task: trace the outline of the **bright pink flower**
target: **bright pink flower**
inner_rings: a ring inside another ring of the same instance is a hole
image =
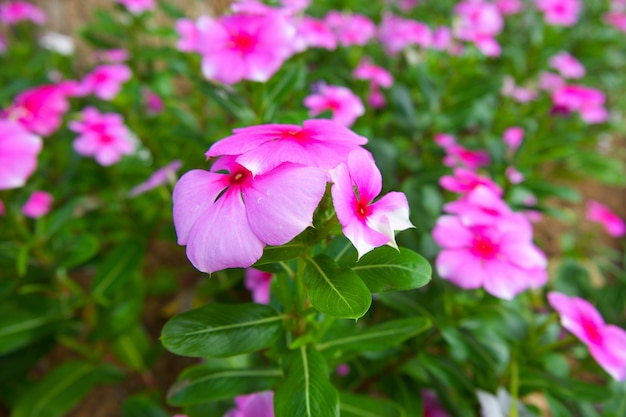
[[[358,45],[362,46],[366,44],[375,36],[376,30],[376,26],[370,19],[365,16],[357,14],[343,14],[337,11],[331,11],[325,16],[324,21],[330,29],[334,31],[337,40],[341,45],[345,47],[353,45]]]
[[[442,188],[455,193],[465,194],[473,191],[476,187],[481,186],[489,188],[497,195],[502,195],[503,191],[494,181],[487,177],[478,174],[470,170],[462,168],[455,168],[452,175],[446,175],[441,177],[439,181]]]
[[[382,178],[370,153],[362,149],[356,149],[348,155],[347,163],[342,163],[330,173],[333,183],[331,192],[335,209],[344,234],[353,244],[357,249],[359,258],[374,248],[385,244],[397,248],[395,240],[394,230],[403,230],[413,227],[409,219],[409,207],[405,194],[398,192],[391,192],[374,202],[373,201],[382,190]]]
[[[237,396],[235,400],[236,409],[231,409],[224,417],[274,417],[273,404],[273,391],[265,391],[246,395]]]
[[[370,92],[368,93],[367,100],[368,105],[373,108],[381,108],[385,106],[386,100],[380,89],[377,85],[372,83],[370,87]]]
[[[202,70],[205,77],[227,84],[234,84],[244,79],[254,81],[265,82],[279,69],[282,64],[292,53],[292,44],[296,30],[281,12],[272,12],[264,15],[250,14],[233,15],[223,16],[218,19],[203,18],[198,23],[200,31],[200,37],[198,43],[198,50],[203,55]]]
[[[146,89],[142,89],[142,93],[146,108],[149,114],[154,115],[161,113],[164,109],[164,105],[163,101],[159,95],[153,91]]]
[[[42,148],[42,141],[40,137],[33,134],[28,131],[21,125],[13,121],[0,119],[0,190],[7,189],[18,188],[24,185],[37,166],[37,157]]]
[[[64,113],[68,110],[69,106],[64,88],[57,85],[42,85],[22,92],[15,98],[13,106],[7,109],[8,118],[15,120],[34,133],[44,136],[48,136],[58,129],[61,124]]]
[[[333,32],[324,21],[307,16],[303,16],[297,26],[296,41],[297,45],[294,49],[298,51],[302,51],[310,47],[317,48],[324,48],[328,50],[334,50],[337,46],[337,41]]]
[[[96,56],[99,60],[111,63],[119,63],[127,61],[129,59],[129,55],[128,51],[124,49],[119,48],[117,49],[102,50],[96,52]]]
[[[150,10],[154,9],[156,5],[154,0],[115,0],[119,3],[123,4],[127,9],[131,13],[137,15]]]
[[[560,314],[562,326],[577,337],[583,343],[588,347],[591,355],[603,369],[618,381],[626,379],[626,331],[619,327],[605,324],[603,318],[594,306],[584,299],[576,297],[569,297],[559,292],[550,292],[547,296],[549,303]]]
[[[120,90],[122,84],[128,81],[131,77],[132,73],[129,67],[123,64],[109,64],[99,66],[85,77],[82,82],[82,86],[85,94],[93,94],[97,97],[103,100],[111,100],[116,97]]]
[[[423,405],[423,417],[450,417],[445,409],[441,404],[435,392],[431,390],[422,390],[421,394]]]
[[[432,43],[431,47],[436,50],[446,50],[451,46],[452,42],[452,32],[450,28],[442,26],[435,29],[433,33]]]
[[[489,293],[499,298],[510,299],[526,289],[540,287],[547,282],[547,261],[545,256],[532,242],[532,228],[524,215],[511,212],[507,205],[486,187],[478,186],[461,200],[446,205],[445,210],[454,214],[439,217],[433,232],[433,238],[443,249],[437,257],[436,266],[440,276],[465,289],[472,289],[482,287]]]
[[[582,78],[585,74],[585,69],[583,65],[574,57],[570,54],[566,52],[561,52],[551,57],[549,63],[550,67],[556,69],[563,77],[568,78]]]
[[[448,148],[452,147],[457,144],[456,139],[453,135],[447,134],[437,133],[434,138],[434,142],[441,147],[447,150]]]
[[[503,141],[507,146],[511,153],[515,152],[521,144],[524,138],[524,130],[520,127],[515,126],[509,128],[504,131],[503,136]]]
[[[367,139],[332,121],[319,119],[321,120],[305,120],[303,126],[280,124],[271,124],[247,127],[232,130],[234,134],[215,143],[206,153],[207,158],[215,157],[223,155],[232,155],[237,156],[236,162],[256,175],[270,171],[286,161],[307,166],[320,168],[326,171],[333,169],[340,163],[345,161],[349,152],[366,143]]]
[[[214,163],[212,171],[192,170],[183,175],[174,188],[173,199],[173,216],[179,244],[187,246],[187,257],[198,270],[209,273],[227,268],[250,266],[262,256],[264,245],[281,245],[288,242],[312,224],[312,216],[325,191],[327,174],[320,169],[288,163],[284,163],[268,172],[254,176],[250,171],[235,162],[235,157],[223,156]]]
[[[539,88],[546,91],[553,92],[558,90],[562,88],[566,85],[565,80],[558,75],[548,72],[542,72],[540,75]]]
[[[500,33],[504,25],[504,20],[497,7],[492,4],[482,0],[466,0],[455,5],[455,12],[458,18],[458,22],[455,28],[455,34],[459,39],[472,42],[487,56],[496,56],[500,55],[500,47],[494,37]]]
[[[601,223],[608,234],[615,237],[620,237],[626,235],[626,225],[622,219],[611,211],[608,207],[594,200],[590,200],[587,204],[587,209],[586,216],[590,221]]]
[[[483,166],[489,165],[490,159],[488,152],[481,150],[469,150],[458,144],[454,144],[445,148],[446,154],[443,161],[445,166],[453,167],[464,166],[471,170],[475,170]]]
[[[12,25],[24,21],[29,21],[39,25],[45,24],[46,17],[42,10],[32,4],[25,1],[9,1],[0,5],[0,21],[8,25]]]
[[[544,13],[544,18],[547,23],[551,25],[564,26],[572,26],[577,22],[582,6],[580,0],[535,0],[535,4],[538,9]]]
[[[22,208],[22,213],[26,216],[32,218],[37,218],[41,217],[45,215],[50,211],[53,201],[52,195],[46,192],[37,190],[33,192],[27,201]]]
[[[200,31],[196,23],[192,20],[184,18],[182,19],[177,19],[175,27],[177,32],[180,37],[176,44],[176,48],[180,51],[185,52],[198,52],[198,40],[200,36]]]
[[[341,364],[336,367],[335,371],[337,374],[338,375],[343,377],[344,376],[348,375],[350,371],[350,367],[347,364],[343,363],[345,364]]]
[[[383,18],[379,28],[379,39],[384,46],[387,54],[394,55],[411,45],[419,45],[422,47],[431,47],[433,40],[430,28],[422,22],[406,18],[400,17],[390,13],[386,13]]]
[[[524,7],[524,3],[520,0],[496,0],[495,4],[498,9],[502,15],[509,15],[518,13],[522,11]]]
[[[353,77],[363,80],[368,80],[379,86],[387,88],[391,87],[393,83],[393,76],[388,71],[381,67],[373,64],[371,58],[367,57],[363,57],[358,66],[353,72]]]
[[[605,97],[603,93],[599,90],[580,85],[567,85],[553,93],[552,98],[554,105],[568,111],[576,111],[580,113],[582,119],[590,124],[599,123],[606,121],[608,117],[608,113],[604,107]]]
[[[604,22],[625,33],[626,33],[626,12],[610,12],[603,15]]]
[[[304,104],[309,110],[310,116],[315,116],[326,111],[331,111],[332,115],[331,120],[337,123],[348,127],[355,123],[356,119],[365,113],[365,109],[363,104],[359,97],[346,87],[330,85],[324,85],[320,87],[318,92],[304,98]]]
[[[525,176],[514,167],[512,166],[508,166],[505,171],[505,175],[509,181],[513,184],[518,184],[524,181]]]
[[[180,160],[175,160],[167,165],[157,170],[143,183],[136,186],[129,191],[129,196],[134,197],[143,193],[151,190],[169,182],[174,183],[176,180],[176,171],[181,167],[182,163]]]
[[[100,165],[107,166],[114,164],[124,155],[132,154],[135,149],[135,145],[132,139],[132,135],[123,122],[121,115],[113,113],[101,114],[96,108],[90,107],[86,107],[82,112],[80,121],[73,121],[69,123],[69,128],[80,135],[74,140],[73,147],[77,153],[84,156],[93,156]]]
[[[247,268],[245,271],[245,287],[252,292],[252,298],[255,303],[264,304],[268,304],[270,300],[270,290],[273,274],[252,268]]]

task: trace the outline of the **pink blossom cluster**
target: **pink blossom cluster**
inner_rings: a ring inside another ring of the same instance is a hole
[[[481,167],[489,165],[490,161],[489,154],[483,150],[470,150],[457,143],[454,136],[447,134],[435,134],[435,143],[436,143],[443,148],[446,154],[443,161],[445,166],[454,167],[463,166],[471,170],[475,170]]]
[[[551,57],[549,63],[550,67],[556,69],[562,76],[566,78],[570,78],[574,79],[581,78],[585,75],[585,69],[581,62],[576,59],[575,57],[568,53],[563,51]]]
[[[528,88],[517,85],[514,79],[510,76],[506,76],[503,81],[503,86],[501,92],[503,96],[510,97],[516,101],[522,103],[526,103],[532,101],[536,99],[538,95],[537,91],[531,88]]]
[[[573,26],[578,20],[582,8],[582,4],[581,0],[535,0],[535,5],[544,15],[545,22],[551,25],[562,26]]]
[[[424,23],[411,19],[397,16],[391,13],[386,13],[383,18],[379,28],[378,37],[381,42],[384,46],[386,52],[390,55],[394,55],[411,45],[418,45],[425,48],[431,46],[433,42],[433,35],[429,27]]]
[[[374,202],[381,189],[381,178],[370,154],[361,147],[367,140],[339,124],[328,120],[306,120],[303,126],[272,124],[235,129],[232,135],[215,143],[206,153],[207,158],[216,158],[210,171],[193,170],[183,175],[176,185],[173,194],[173,216],[179,244],[187,246],[187,256],[198,270],[209,273],[226,268],[250,266],[260,258],[266,245],[278,246],[287,243],[312,224],[313,214],[325,191],[328,179],[333,181],[332,194],[333,202],[344,233],[362,255],[377,246],[385,244],[395,246],[394,230],[403,230],[411,225],[408,219],[408,202],[402,193],[390,193]]]
[[[274,417],[273,400],[274,395],[273,391],[265,391],[261,392],[238,396],[234,398],[235,407],[226,413],[223,417]]]
[[[484,54],[488,56],[499,56],[501,52],[501,48],[495,38],[502,30],[504,25],[504,20],[500,11],[497,6],[492,3],[482,0],[467,0],[459,3],[455,6],[455,12],[457,19],[457,23],[454,29],[456,37],[462,40],[474,43],[479,50]]]
[[[547,297],[550,304],[559,314],[561,318],[561,323],[564,328],[573,334],[583,343],[587,346],[591,355],[603,369],[618,381],[626,380],[626,331],[619,327],[607,324],[595,307],[586,300],[578,297],[571,297],[558,292],[550,292]]]
[[[318,91],[304,98],[304,104],[309,110],[310,116],[316,116],[329,110],[332,114],[331,120],[347,127],[352,126],[358,117],[362,116],[365,112],[365,108],[360,98],[356,95],[347,87],[321,84],[317,89]]]
[[[368,17],[358,14],[353,13],[349,14],[343,13],[336,11],[330,11],[324,18],[324,22],[334,33],[338,43],[342,46],[346,47],[354,45],[364,46],[376,35],[376,25]]]
[[[49,212],[51,208],[53,203],[53,199],[52,195],[44,191],[38,190],[33,192],[25,203],[22,208],[22,213],[26,216],[32,218],[37,218],[41,217],[45,215]]]
[[[610,25],[619,30],[626,33],[626,3],[622,0],[612,0],[611,3],[611,11],[603,15],[603,20],[606,24]]]
[[[57,85],[49,84],[28,89],[23,91],[15,98],[12,106],[5,110],[5,117],[17,121],[28,130],[38,135],[47,136],[53,133],[60,127],[65,112],[69,109],[68,94],[62,85]]]
[[[605,100],[605,95],[599,90],[581,85],[573,84],[565,85],[552,93],[552,100],[556,109],[568,112],[578,112],[583,120],[590,124],[600,123],[605,122],[608,118],[608,113],[604,106]]]
[[[381,87],[388,88],[392,86],[393,82],[393,76],[388,71],[381,67],[373,64],[371,58],[365,56],[353,72],[353,78],[370,81],[370,91],[367,100],[369,105],[375,108],[379,108],[385,106],[385,99],[380,89]]]
[[[528,219],[522,214],[513,212],[493,187],[478,185],[458,200],[445,205],[444,210],[448,213],[439,218],[433,231],[433,239],[443,248],[436,259],[436,268],[441,277],[464,289],[484,288],[488,293],[503,299],[511,299],[526,289],[542,287],[547,281],[547,258],[532,242],[532,227]]]
[[[37,166],[37,158],[43,147],[41,138],[33,133],[29,132],[26,128],[16,121],[0,119],[0,190],[16,188],[22,187],[35,170]]]
[[[614,237],[620,237],[626,235],[626,225],[623,219],[622,219],[606,206],[594,200],[587,201],[586,216],[590,221],[600,223],[608,234]]]
[[[121,89],[122,84],[128,81],[131,77],[132,73],[129,67],[123,64],[105,64],[97,67],[83,78],[82,82],[79,84],[77,94],[84,95],[92,94],[101,99],[109,101],[113,99],[117,96]]]
[[[29,21],[38,25],[41,25],[45,23],[46,17],[43,11],[36,6],[28,2],[24,1],[11,0],[0,4],[0,22],[10,25],[14,25],[20,22]]]

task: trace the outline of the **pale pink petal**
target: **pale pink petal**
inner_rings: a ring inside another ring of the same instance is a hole
[[[225,84],[233,84],[239,82],[244,77],[245,65],[241,56],[235,52],[225,51],[214,54],[210,57],[206,56],[202,59],[202,71],[204,76],[209,79],[214,79]]]
[[[468,247],[470,246],[473,239],[473,233],[466,227],[462,224],[457,216],[443,215],[438,219],[435,227],[432,233],[434,241],[441,246],[448,249],[458,249]]]
[[[53,201],[52,195],[46,192],[42,191],[34,191],[31,195],[22,208],[22,211],[25,216],[32,218],[37,218],[41,217],[45,215],[50,211]]]
[[[389,192],[374,203],[370,205],[371,212],[370,216],[374,222],[377,217],[381,215],[384,215],[392,231],[397,230],[399,231],[414,227],[409,218],[409,206],[405,194],[398,192]],[[389,239],[393,240],[393,231]],[[384,231],[374,228],[376,230],[382,233]]]
[[[349,153],[347,163],[352,184],[355,186],[360,200],[368,203],[374,199],[382,190],[382,176],[375,163],[371,154],[368,151],[358,148]]]
[[[484,281],[484,287],[487,292],[499,298],[510,300],[514,298],[519,293],[525,290],[528,286],[528,282],[527,271],[518,268],[512,264],[495,259],[483,262],[485,272]]]
[[[465,249],[446,249],[439,253],[436,259],[435,264],[438,272],[441,277],[464,289],[474,289],[482,287],[485,273],[481,260]]]

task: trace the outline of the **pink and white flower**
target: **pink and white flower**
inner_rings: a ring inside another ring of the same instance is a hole
[[[509,15],[518,13],[522,11],[524,7],[524,3],[520,0],[496,0],[495,4],[498,9],[502,15]]]
[[[11,0],[0,5],[0,21],[8,25],[14,25],[20,22],[29,21],[38,25],[44,24],[46,20],[46,17],[42,10],[30,3],[25,1],[19,1]]]
[[[44,191],[37,190],[33,192],[26,202],[22,208],[22,213],[26,216],[32,218],[37,218],[41,217],[45,215],[50,211],[53,201],[52,195]]]
[[[116,97],[121,89],[122,84],[128,81],[131,77],[132,73],[129,67],[123,64],[109,64],[98,66],[95,70],[88,74],[83,80],[81,84],[84,94],[93,94],[97,97],[103,100],[111,100]]]
[[[18,188],[24,185],[37,166],[37,157],[42,148],[42,139],[38,136],[30,132],[17,122],[9,120],[4,120],[0,119],[0,190],[7,189]]]
[[[446,152],[443,162],[447,167],[456,167],[463,166],[469,169],[474,170],[484,166],[488,166],[490,162],[490,158],[488,152],[481,150],[470,150],[460,145],[455,144],[445,148]]]
[[[121,115],[113,113],[101,114],[96,108],[88,107],[81,112],[81,121],[73,121],[69,123],[69,128],[80,135],[74,140],[73,147],[77,153],[84,156],[93,156],[100,165],[109,166],[118,162],[123,155],[128,155],[133,153],[135,149],[135,143],[130,132],[124,124]]]
[[[539,88],[546,91],[550,92],[554,92],[564,87],[566,84],[565,80],[560,76],[556,74],[548,72],[542,72],[540,75],[539,84]]]
[[[174,188],[173,199],[173,217],[179,245],[187,245],[187,257],[198,270],[209,273],[228,268],[249,267],[260,258],[266,245],[283,245],[312,225],[313,214],[325,191],[327,173],[319,169],[290,163],[284,163],[269,171],[255,176],[243,166],[237,163],[234,156],[223,156],[214,163],[212,171],[192,170],[183,175]]]
[[[270,298],[270,292],[271,282],[273,278],[273,274],[252,268],[247,268],[245,271],[245,286],[252,294],[252,298],[255,303],[264,304],[269,304]]]
[[[169,182],[173,183],[177,180],[176,171],[182,166],[182,162],[179,160],[175,160],[167,165],[157,170],[144,182],[134,187],[129,192],[129,196],[134,197],[141,194],[156,188]]]
[[[324,21],[329,28],[333,31],[339,44],[345,47],[356,45],[364,46],[376,35],[376,26],[370,19],[365,16],[358,14],[343,14],[337,11],[331,11],[325,16]]]
[[[523,141],[524,137],[524,130],[520,127],[515,126],[506,129],[503,134],[503,141],[507,146],[510,153],[515,153]]]
[[[608,113],[604,106],[605,96],[600,90],[580,85],[567,85],[553,93],[552,98],[554,105],[571,112],[579,112],[582,119],[590,124],[601,123],[608,119]]]
[[[223,416],[226,417],[274,417],[273,402],[273,391],[264,391],[262,392],[254,393],[235,397],[235,404],[236,408],[232,409]]]
[[[432,39],[432,43],[431,48],[437,50],[445,50],[449,48],[452,44],[452,31],[449,27],[441,26],[435,29],[433,33]]]
[[[587,201],[586,217],[591,221],[601,223],[608,234],[614,237],[620,237],[626,235],[626,225],[623,220],[606,206],[594,200]]]
[[[610,12],[603,15],[603,20],[606,24],[610,25],[619,30],[626,33],[626,12],[622,11],[621,12],[613,11],[615,12]]]
[[[626,378],[626,331],[614,325],[608,325],[594,306],[584,299],[577,297],[569,297],[559,292],[550,292],[547,296],[549,303],[559,314],[561,318],[561,323],[564,328],[573,334],[583,343],[587,346],[591,355],[603,369],[616,380],[621,381]]]
[[[394,55],[406,48],[412,45],[418,45],[422,47],[431,47],[433,40],[433,36],[429,27],[424,23],[411,19],[400,17],[390,13],[386,13],[383,18],[379,28],[379,32],[378,36],[385,49],[386,53],[390,55]]]
[[[138,15],[147,11],[152,10],[156,7],[155,0],[115,0],[119,3],[124,5],[129,12],[133,14]]]
[[[509,181],[513,184],[518,184],[524,181],[525,178],[523,174],[514,167],[512,166],[508,166],[505,171],[505,175]]]
[[[177,49],[182,52],[198,52],[199,47],[198,42],[200,35],[200,30],[197,25],[193,20],[183,18],[176,21],[175,28],[180,38],[178,40],[176,44]]]
[[[22,92],[15,98],[14,103],[6,112],[9,119],[16,120],[26,128],[34,133],[44,136],[48,136],[58,129],[62,122],[63,116],[69,107],[65,89],[59,85],[42,85]]]
[[[361,99],[357,96],[347,87],[330,85],[322,85],[318,92],[305,97],[304,104],[309,110],[310,116],[315,116],[326,111],[331,111],[332,115],[331,120],[344,126],[349,127],[353,125],[357,118],[365,113],[365,109]]]
[[[458,3],[455,7],[455,13],[458,19],[454,29],[457,38],[474,43],[486,56],[500,56],[501,49],[495,38],[502,30],[504,25],[504,20],[499,10],[494,4],[481,0],[469,0]]]
[[[583,65],[576,58],[570,54],[566,52],[561,52],[550,58],[549,65],[553,68],[557,70],[563,77],[572,79],[581,78],[585,75],[585,69]]]
[[[483,186],[489,189],[496,195],[501,196],[503,193],[502,189],[492,180],[486,176],[480,175],[473,171],[463,168],[455,168],[452,175],[445,175],[440,178],[439,183],[442,188],[455,193],[466,194],[472,191],[479,186]]]
[[[538,9],[544,13],[545,22],[551,25],[564,26],[573,26],[577,21],[582,7],[581,0],[535,0],[535,4]]]
[[[381,67],[374,65],[369,57],[364,57],[353,72],[353,77],[359,79],[370,81],[370,92],[368,96],[368,104],[375,108],[379,108],[385,106],[385,99],[379,87],[390,88],[393,83],[393,77],[388,71]]]
[[[328,50],[334,50],[337,46],[337,41],[333,32],[324,21],[308,16],[303,16],[297,25],[296,42],[297,45],[294,49],[299,52],[311,47],[316,48],[324,48]]]
[[[518,86],[513,78],[509,76],[506,76],[503,81],[503,86],[501,91],[502,95],[512,98],[518,102],[525,103],[536,99],[538,95],[537,91],[533,89],[524,87]]]
[[[333,184],[331,191],[333,202],[338,219],[341,224],[344,235],[350,240],[357,250],[359,258],[376,247],[386,245],[397,248],[394,231],[414,227],[409,219],[409,207],[405,194],[398,192],[391,192],[374,202],[375,198],[379,195],[382,189],[382,177],[376,166],[371,154],[363,149],[356,149],[349,154],[346,163],[342,163],[330,173]]]

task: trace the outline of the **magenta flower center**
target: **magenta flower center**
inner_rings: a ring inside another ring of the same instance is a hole
[[[299,142],[306,142],[310,141],[310,137],[308,132],[304,129],[299,129],[301,130],[295,130],[284,132],[280,138],[280,139],[284,139],[295,140]]]
[[[497,255],[498,251],[498,246],[493,242],[489,239],[481,235],[477,235],[474,239],[471,246],[470,251],[475,255],[483,259],[493,259]]]
[[[364,201],[360,201],[359,199],[355,199],[354,206],[354,212],[357,217],[362,221],[365,221],[369,215],[371,211],[371,210],[368,204]]]
[[[257,39],[249,33],[241,32],[232,34],[231,38],[230,47],[238,50],[244,53],[252,52],[255,48],[257,43]]]
[[[602,338],[597,326],[590,319],[589,321],[586,317],[582,317],[582,323],[581,323],[586,335],[592,343],[596,344],[601,342]]]
[[[230,186],[240,186],[251,177],[251,172],[246,169],[242,167],[232,172],[230,178]]]
[[[110,135],[106,134],[102,134],[99,139],[102,144],[109,144],[113,142],[115,140]]]

